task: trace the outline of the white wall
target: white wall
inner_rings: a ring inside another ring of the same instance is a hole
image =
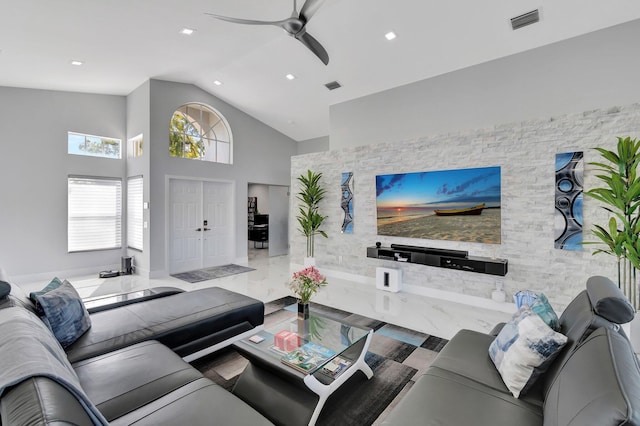
[[[126,97],[0,87],[0,180],[0,262],[9,275],[17,281],[38,275],[50,279],[55,274],[96,272],[103,269],[119,268],[123,250],[115,250],[80,253],[67,253],[67,175],[110,176],[125,178],[125,161],[72,155],[67,155],[67,132],[72,131],[126,140],[125,125]]]
[[[393,142],[429,135],[485,128],[498,124],[567,114],[615,105],[626,105],[640,101],[640,85],[637,80],[640,67],[640,44],[634,41],[640,39],[640,19],[582,36],[386,91],[339,104],[330,107],[331,132],[330,138],[331,150],[383,142]]]
[[[316,238],[316,256],[318,265],[325,269],[365,277],[364,281],[373,282],[376,267],[383,266],[402,269],[404,282],[409,292],[424,294],[430,289],[442,290],[489,299],[497,284],[503,284],[509,298],[518,290],[527,289],[544,292],[556,306],[563,307],[584,287],[588,276],[605,275],[616,281],[615,259],[605,255],[592,256],[593,247],[575,252],[554,249],[555,153],[583,151],[587,163],[599,160],[599,155],[591,148],[597,146],[614,149],[617,135],[640,137],[640,103],[550,118],[498,125],[489,128],[420,137],[389,143],[377,144],[294,157],[292,161],[292,193],[300,190],[295,178],[308,169],[322,171],[327,195],[321,207],[321,213],[329,216],[323,228],[329,235],[328,239]],[[502,182],[501,241],[499,245],[377,236],[375,175],[398,173],[457,169],[500,165]],[[466,250],[473,256],[506,258],[509,263],[509,271],[505,278],[482,274],[366,258],[366,247],[374,245],[377,240],[387,247],[393,243],[450,249]],[[340,234],[343,214],[340,207],[340,191],[341,172],[354,172],[354,234]],[[607,223],[607,213],[593,200],[587,197],[584,201],[584,239],[595,240],[588,232],[595,224]],[[291,252],[293,262],[301,263],[305,250],[305,239],[290,228],[292,237]],[[585,165],[585,188],[589,189],[598,184],[592,166]],[[291,211],[297,211],[295,199]]]
[[[150,266],[152,276],[167,274],[166,213],[165,182],[167,176],[174,176],[229,180],[235,182],[236,210],[236,259],[247,259],[247,245],[243,243],[247,240],[247,194],[248,182],[267,182],[271,184],[288,186],[290,179],[290,157],[296,153],[296,142],[194,85],[154,80],[150,81],[150,101],[151,109],[149,142],[151,159],[150,204],[150,244],[152,248]],[[232,131],[234,147],[233,164],[229,165],[169,157],[168,152],[168,134],[169,122],[174,111],[182,105],[191,102],[198,102],[206,104],[219,111],[227,120]]]

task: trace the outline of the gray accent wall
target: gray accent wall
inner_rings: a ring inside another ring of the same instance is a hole
[[[330,106],[331,150],[385,142],[396,142],[426,135],[443,134],[489,127],[497,124],[549,117],[617,105],[625,105],[640,101],[640,85],[637,80],[640,61],[640,19],[627,23],[475,66],[339,104]]]
[[[75,253],[67,253],[67,177],[74,174],[125,178],[125,162],[121,160],[88,157],[67,154],[67,132],[71,131],[126,140],[125,124],[126,100],[124,96],[98,95],[5,87],[0,87],[0,217],[0,264],[12,278],[42,274],[43,279],[51,279],[56,272],[73,270],[79,273],[93,273],[104,269],[119,268],[122,250]]]
[[[148,202],[150,191],[150,129],[150,81],[146,81],[127,96],[127,111],[126,118],[127,140],[143,134],[143,155],[135,158],[126,158],[127,177],[139,176],[143,176],[143,201]],[[143,230],[143,250],[141,251],[127,248],[127,256],[133,256],[137,274],[148,275],[150,270],[150,254],[151,248],[149,227]],[[143,221],[149,223],[150,217],[150,210],[146,208],[143,212]]]
[[[194,85],[156,80],[150,80],[150,157],[151,164],[149,228],[151,252],[150,265],[150,276],[159,276],[167,273],[168,262],[167,224],[165,186],[166,179],[172,176],[233,181],[235,186],[235,202],[236,220],[235,225],[236,247],[236,259],[247,259],[247,196],[248,182],[258,182],[266,184],[288,186],[290,181],[290,157],[296,153],[296,142],[243,112]],[[229,165],[169,157],[168,152],[168,135],[169,123],[174,111],[182,105],[191,102],[199,102],[210,106],[221,113],[228,121],[233,135],[233,164]]]
[[[325,137],[320,137],[297,142],[297,155],[299,155],[317,152],[322,152],[330,150],[330,140],[329,136],[323,136]]]

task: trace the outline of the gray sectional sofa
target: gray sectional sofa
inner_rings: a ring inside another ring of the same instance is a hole
[[[0,393],[0,426],[31,425],[89,425],[94,424],[135,425],[271,425],[269,421],[244,402],[203,376],[181,358],[208,352],[209,348],[233,341],[233,337],[261,329],[264,319],[264,305],[260,301],[219,288],[213,288],[172,294],[91,313],[91,328],[74,343],[63,350],[41,320],[34,313],[36,308],[19,288],[12,284],[10,296],[0,299],[0,328],[3,334],[0,344],[0,358],[4,362],[0,377],[9,383]],[[44,370],[43,374],[27,375],[16,381],[21,369],[38,362],[35,368]]]
[[[593,277],[588,280],[586,290],[577,295],[560,317],[560,330],[569,340],[528,393],[516,399],[508,390],[488,354],[489,347],[503,325],[498,326],[489,335],[465,329],[458,332],[442,350],[429,368],[416,382],[382,424],[390,426],[416,425],[485,426],[585,426],[640,425],[640,366],[628,340],[618,325],[630,321],[634,315],[633,309],[625,297],[611,281],[603,277]]]

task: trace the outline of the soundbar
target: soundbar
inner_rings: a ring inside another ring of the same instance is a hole
[[[413,246],[396,244],[393,244],[389,247],[383,247],[379,246],[371,247],[367,247],[367,257],[400,262],[412,263],[471,272],[501,276],[505,276],[508,271],[508,260],[502,259],[468,256],[468,252],[464,251]]]
[[[398,250],[410,251],[420,253],[436,255],[452,257],[467,258],[468,256],[468,251],[455,250],[415,246],[395,244],[391,244],[390,248]]]

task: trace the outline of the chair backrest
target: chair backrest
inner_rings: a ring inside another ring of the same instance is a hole
[[[624,320],[629,321],[633,318],[634,312],[628,300],[616,285],[606,277],[595,276],[588,279],[586,289],[578,294],[565,309],[559,319],[560,325],[560,332],[568,338],[567,343],[560,353],[539,381],[534,385],[534,389],[545,399],[550,387],[556,376],[572,353],[593,331],[599,328],[606,328],[618,333],[623,333],[619,325],[619,321]]]
[[[640,367],[636,356],[627,338],[613,329],[601,328],[592,333],[571,352],[552,382],[543,407],[544,426],[568,426],[591,425],[605,426],[622,425],[640,425]]]

